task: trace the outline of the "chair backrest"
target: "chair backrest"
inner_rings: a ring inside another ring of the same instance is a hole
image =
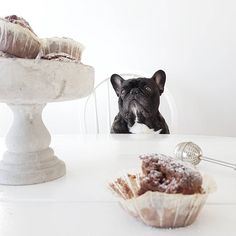
[[[91,94],[87,99],[85,103],[84,110],[84,126],[83,128],[85,133],[109,133],[114,119],[118,112],[118,98],[115,93],[112,86],[110,81],[110,77],[101,82],[96,86]],[[176,133],[177,131],[178,118],[176,104],[173,97],[166,86],[163,95],[161,96],[160,109],[161,114],[163,115],[169,127],[171,133]],[[141,75],[125,73],[126,74],[119,74],[125,79],[142,77]]]

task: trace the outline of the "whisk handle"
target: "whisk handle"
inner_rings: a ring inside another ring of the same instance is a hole
[[[231,168],[235,170],[236,170],[236,164],[231,163],[215,159],[203,156],[201,156],[200,159],[206,161],[217,164],[227,167]]]

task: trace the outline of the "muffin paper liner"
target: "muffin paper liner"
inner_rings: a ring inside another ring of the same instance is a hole
[[[153,192],[149,191],[142,195],[138,196],[137,193],[140,186],[140,174],[127,174],[119,178],[118,178],[110,183],[109,186],[111,190],[118,198],[118,200],[123,209],[132,216],[140,220],[144,223],[151,226],[163,228],[172,228],[188,226],[194,222],[205,203],[209,193],[213,193],[216,189],[216,185],[212,178],[206,175],[202,175],[203,179],[202,189],[203,187],[203,193],[191,194],[192,195],[174,194],[170,194],[159,192]]]
[[[24,58],[30,58],[28,59],[36,58],[40,50],[40,41],[38,37],[28,28],[22,27],[21,25],[12,23],[7,21],[6,19],[1,19],[0,17],[0,51],[17,57]]]

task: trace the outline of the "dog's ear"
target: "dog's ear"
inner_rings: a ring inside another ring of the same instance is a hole
[[[153,76],[152,77],[152,78],[156,83],[159,89],[160,93],[160,95],[163,93],[166,80],[166,75],[164,71],[162,70],[157,70],[159,71],[155,72]]]
[[[118,97],[119,97],[121,87],[124,80],[121,76],[117,74],[113,74],[110,79],[112,85]]]

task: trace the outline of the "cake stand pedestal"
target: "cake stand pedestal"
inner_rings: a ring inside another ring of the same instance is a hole
[[[56,179],[65,175],[66,170],[64,162],[57,158],[54,154],[53,149],[49,147],[51,141],[51,137],[49,132],[42,121],[42,112],[47,102],[54,102],[77,99],[86,96],[92,91],[94,83],[94,71],[92,67],[77,63],[64,62],[41,60],[17,59],[7,58],[0,58],[0,102],[7,103],[13,112],[14,117],[12,125],[6,137],[6,145],[8,150],[4,153],[3,158],[0,163],[0,184],[11,185],[24,185],[40,183],[50,181]]]

